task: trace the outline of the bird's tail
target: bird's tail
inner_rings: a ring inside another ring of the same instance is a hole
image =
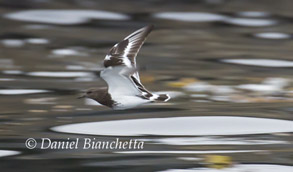
[[[167,102],[170,98],[171,97],[167,94],[159,94],[157,98],[154,100],[158,101],[162,101]]]

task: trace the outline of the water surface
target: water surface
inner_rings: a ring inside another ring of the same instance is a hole
[[[50,0],[40,1],[32,0],[16,1],[0,0],[0,134],[0,167],[6,171],[85,171],[238,171],[292,171],[293,160],[292,131],[293,96],[292,45],[292,1],[282,0],[277,2],[261,0],[257,1],[246,0],[158,1],[101,1],[88,0],[56,1]],[[124,111],[113,111],[92,101],[77,99],[81,92],[90,87],[104,87],[105,83],[99,76],[99,72],[102,68],[102,61],[110,48],[116,43],[135,30],[149,24],[154,24],[155,28],[141,50],[137,59],[142,82],[151,92],[169,92],[172,98],[168,103],[155,103]],[[78,138],[94,138],[105,141],[137,139],[144,142],[144,150],[55,150],[27,149],[24,144],[27,138],[35,138],[39,144],[42,137],[62,141]],[[208,156],[217,157],[209,160]]]

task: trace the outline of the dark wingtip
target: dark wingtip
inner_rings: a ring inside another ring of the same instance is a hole
[[[155,100],[167,102],[170,98],[171,97],[167,94],[160,94],[158,98]]]
[[[155,26],[152,24],[150,24],[145,27],[148,33],[149,33],[153,30]]]

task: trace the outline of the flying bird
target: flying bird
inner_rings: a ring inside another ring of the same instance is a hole
[[[111,108],[115,110],[121,110],[126,109],[133,108],[140,105],[157,101],[168,101],[171,97],[167,94],[156,94],[149,91],[142,85],[136,65],[136,57],[141,47],[149,34],[153,29],[153,25],[149,25],[138,30],[134,32],[112,47],[106,56],[104,60],[104,69],[100,73],[101,78],[107,83],[108,87],[106,88],[90,88],[81,96],[78,98],[89,98],[94,100],[101,104]]]

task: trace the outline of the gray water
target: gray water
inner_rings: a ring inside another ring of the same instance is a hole
[[[293,171],[292,121],[293,83],[292,35],[293,25],[292,1],[286,0],[276,1],[226,0],[174,1],[153,0],[149,1],[75,0],[69,1],[39,0],[0,0],[0,9],[0,169],[4,171],[166,171],[225,171],[250,172]],[[168,92],[173,99],[165,103],[155,103],[123,111],[114,111],[89,100],[76,99],[81,91],[91,87],[101,87],[106,85],[98,74],[102,67],[102,62],[109,49],[116,43],[132,32],[149,24],[154,24],[155,28],[148,38],[137,57],[142,83],[153,92]],[[54,141],[73,141],[78,138],[105,141],[123,141],[136,140],[144,143],[143,150],[133,149],[83,149],[81,145],[76,149],[40,149],[42,138],[48,138]],[[34,138],[38,144],[35,149],[28,149],[25,144],[27,138]]]

